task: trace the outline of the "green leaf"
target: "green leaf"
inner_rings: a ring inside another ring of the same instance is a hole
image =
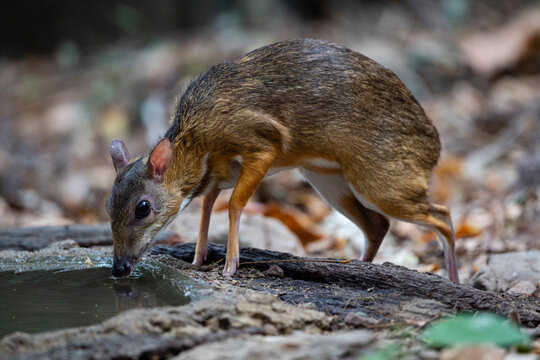
[[[503,347],[528,344],[531,340],[521,333],[518,327],[508,322],[504,318],[492,313],[482,313],[476,314],[464,313],[452,318],[447,318],[436,321],[429,325],[423,335],[423,339],[429,346],[438,348],[472,344],[491,343]]]
[[[400,357],[401,352],[397,346],[397,345],[393,344],[389,344],[375,352],[373,352],[362,357],[361,360],[393,360]]]

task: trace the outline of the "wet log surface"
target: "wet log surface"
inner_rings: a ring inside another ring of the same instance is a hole
[[[33,251],[39,250],[54,242],[70,239],[76,240],[80,247],[85,247],[105,245],[112,245],[112,234],[109,224],[97,225],[77,225],[54,226],[30,227],[14,228],[0,231],[0,250],[8,250],[6,249]]]
[[[109,224],[92,225],[75,224],[71,225],[34,227],[23,227],[4,230],[0,230],[0,250],[16,250],[35,251],[46,247],[54,242],[71,239],[76,241],[82,247],[103,246],[112,245],[112,233]],[[171,232],[162,232],[158,237],[157,241],[166,241]]]
[[[251,248],[242,248],[240,252],[240,269],[234,277],[238,285],[256,290],[265,290],[277,295],[282,300],[294,304],[313,303],[318,310],[334,315],[344,316],[350,312],[358,312],[373,319],[374,324],[395,321],[406,323],[428,321],[448,313],[459,311],[488,311],[507,316],[511,313],[517,313],[523,326],[534,327],[540,325],[540,298],[527,298],[479,290],[467,285],[455,284],[446,279],[431,273],[422,273],[389,263],[380,265],[353,260],[347,263],[312,262],[320,259],[294,257],[290,254]],[[186,262],[191,262],[194,255],[195,244],[188,243],[173,246],[157,245],[152,250],[152,254],[166,254]],[[226,248],[220,245],[210,244],[208,249],[207,264],[215,263],[225,258]],[[276,278],[276,265],[283,270],[282,278]],[[215,266],[221,270],[223,262]]]

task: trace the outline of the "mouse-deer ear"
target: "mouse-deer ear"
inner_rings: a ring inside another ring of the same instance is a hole
[[[173,157],[173,151],[171,142],[168,138],[164,138],[155,146],[150,155],[148,161],[147,166],[150,177],[159,183],[162,182],[165,171],[169,168],[172,163]]]
[[[110,146],[110,154],[115,168],[117,172],[126,166],[127,166],[130,160],[130,156],[126,146],[121,140],[113,140]]]

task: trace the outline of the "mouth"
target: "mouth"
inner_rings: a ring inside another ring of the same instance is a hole
[[[150,243],[145,244],[136,256],[128,257],[119,257],[121,258],[114,257],[113,261],[112,272],[113,277],[124,277],[130,275],[130,274],[143,255],[146,253],[152,244],[152,242],[148,242]]]
[[[130,275],[132,269],[136,263],[136,262],[131,263],[128,259],[124,258],[120,259],[115,258],[113,262],[112,271],[112,275],[115,277],[124,277]]]

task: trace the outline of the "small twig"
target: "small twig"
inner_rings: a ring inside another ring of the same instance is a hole
[[[349,259],[340,260],[314,259],[286,259],[282,260],[274,260],[258,261],[242,262],[238,265],[247,265],[260,264],[273,263],[290,262],[307,263],[305,262],[316,263],[342,263],[340,264],[350,263]],[[226,259],[222,258],[208,266],[212,267],[224,261]]]
[[[437,315],[429,320],[421,323],[415,322],[411,320],[407,321],[399,322],[381,323],[370,325],[365,324],[367,325],[363,326],[368,329],[380,329],[405,326],[410,326],[420,330],[426,327],[426,325],[427,325],[441,317],[441,315]]]
[[[424,322],[424,324],[418,326],[418,329],[421,330],[425,328],[428,325],[434,321],[439,319],[443,317],[448,314],[440,313],[430,318],[430,320]]]
[[[382,323],[370,325],[364,325],[365,328],[370,329],[380,329],[396,327],[401,326],[410,326],[412,325],[408,322],[391,322],[387,323]]]
[[[226,258],[221,258],[221,259],[211,264],[210,263],[210,267],[212,267],[224,261],[225,259]]]
[[[241,262],[240,265],[264,264],[269,263],[293,262],[304,263],[340,263],[344,264],[346,263],[350,263],[350,259],[340,260],[330,260],[320,259],[322,260],[314,259],[285,259],[283,260],[275,260],[259,261]]]
[[[339,315],[340,318],[344,313],[346,309],[351,301],[350,297],[349,299],[348,297],[347,301],[343,307],[343,308],[340,314]]]

